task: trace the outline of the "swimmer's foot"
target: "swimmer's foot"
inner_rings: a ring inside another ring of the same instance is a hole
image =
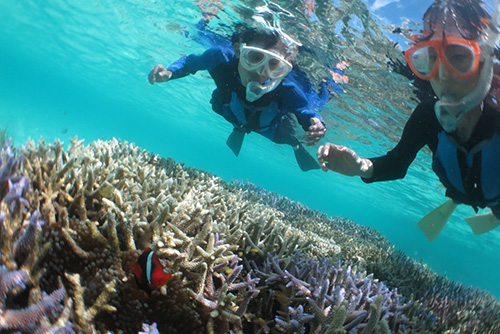
[[[493,213],[489,212],[491,213],[482,214],[465,218],[465,220],[475,234],[482,234],[487,232],[495,228],[500,225],[500,220],[495,217]]]
[[[246,133],[237,129],[233,129],[232,133],[229,136],[226,142],[226,143],[231,149],[236,156],[238,156],[240,152],[243,142]]]
[[[313,158],[303,145],[299,143],[297,146],[294,146],[294,152],[296,159],[297,162],[302,171],[307,171],[315,169],[320,169],[320,168],[319,164],[315,158]]]
[[[450,199],[433,210],[426,215],[419,221],[418,226],[425,234],[429,242],[432,242],[438,235],[444,227],[457,205]]]

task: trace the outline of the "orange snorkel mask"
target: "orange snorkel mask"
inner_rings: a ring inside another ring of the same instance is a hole
[[[499,35],[497,26],[500,9],[500,1],[495,6],[494,15],[487,28],[483,31],[478,40],[472,39],[450,37],[446,38],[445,33],[446,29],[444,25],[448,20],[452,20],[453,26],[459,30],[460,35],[465,36],[459,28],[453,8],[445,8],[442,20],[443,24],[430,31],[424,31],[424,38],[429,38],[440,29],[444,37],[440,39],[433,39],[417,44],[405,52],[405,57],[414,74],[422,80],[432,80],[438,72],[442,62],[458,80],[470,78],[478,71],[480,62],[482,65],[476,87],[463,98],[457,99],[453,96],[440,96],[440,100],[434,106],[436,116],[443,129],[449,133],[454,132],[461,117],[470,110],[482,104],[490,89],[493,75],[493,55]]]
[[[481,50],[477,42],[464,39],[453,38],[449,39],[439,39],[431,40],[417,44],[405,52],[405,56],[411,69],[415,75],[424,80],[430,80],[438,73],[441,62],[445,64],[449,71],[461,79],[466,79],[472,76],[478,69],[480,61]]]

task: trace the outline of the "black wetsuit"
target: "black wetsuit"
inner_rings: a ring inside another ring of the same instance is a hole
[[[433,152],[433,169],[447,189],[446,195],[457,202],[471,205],[474,209],[487,207],[491,207],[496,216],[500,218],[500,111],[485,103],[484,109],[476,126],[469,140],[465,143],[460,143],[453,134],[446,134],[436,118],[434,111],[435,100],[421,102],[416,108],[405,126],[401,139],[395,148],[383,156],[370,159],[373,163],[373,176],[369,178],[363,178],[363,181],[369,183],[373,182],[400,179],[405,176],[408,168],[415,158],[419,150],[426,144]]]

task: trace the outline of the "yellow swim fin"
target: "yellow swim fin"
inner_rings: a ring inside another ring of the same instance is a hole
[[[482,214],[469,217],[465,218],[465,220],[475,234],[482,234],[487,232],[491,230],[500,225],[500,220],[496,218],[491,211],[490,213]]]
[[[430,243],[434,240],[444,227],[457,205],[454,203],[452,199],[450,199],[433,210],[426,215],[419,221],[418,226],[425,234]]]

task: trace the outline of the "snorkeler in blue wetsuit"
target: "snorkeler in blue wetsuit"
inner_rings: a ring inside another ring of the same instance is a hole
[[[499,93],[500,79],[494,70],[494,49],[498,39],[497,26],[499,9],[498,4],[493,18],[483,9],[479,1],[461,0],[436,0],[424,14],[424,30],[416,39],[416,44],[404,53],[414,74],[421,79],[428,80],[439,100],[422,101],[416,108],[405,126],[401,139],[395,148],[383,156],[369,159],[360,158],[352,149],[329,143],[318,148],[318,159],[324,171],[331,170],[350,176],[361,176],[366,183],[403,178],[419,150],[426,144],[434,154],[432,168],[446,188],[446,195],[450,199],[424,217],[418,225],[430,242],[437,236],[458,204],[470,205],[475,209],[488,207],[492,212],[465,218],[475,234],[484,233],[500,225],[500,118]]]
[[[315,145],[325,134],[326,128],[322,118],[316,110],[327,102],[330,96],[324,82],[320,87],[320,93],[316,93],[306,79],[304,72],[294,68],[291,60],[298,51],[299,44],[278,29],[260,28],[246,28],[233,36],[231,46],[226,43],[212,47],[200,55],[190,55],[179,59],[166,68],[161,65],[156,65],[149,74],[149,83],[163,82],[184,77],[200,70],[208,70],[218,87],[213,92],[211,101],[212,109],[233,125],[234,129],[226,142],[236,155],[239,155],[245,133],[256,132],[277,143],[289,145],[293,147],[298,165],[303,170],[320,169],[319,165],[295,136],[290,117],[292,113],[305,131],[307,145]]]

